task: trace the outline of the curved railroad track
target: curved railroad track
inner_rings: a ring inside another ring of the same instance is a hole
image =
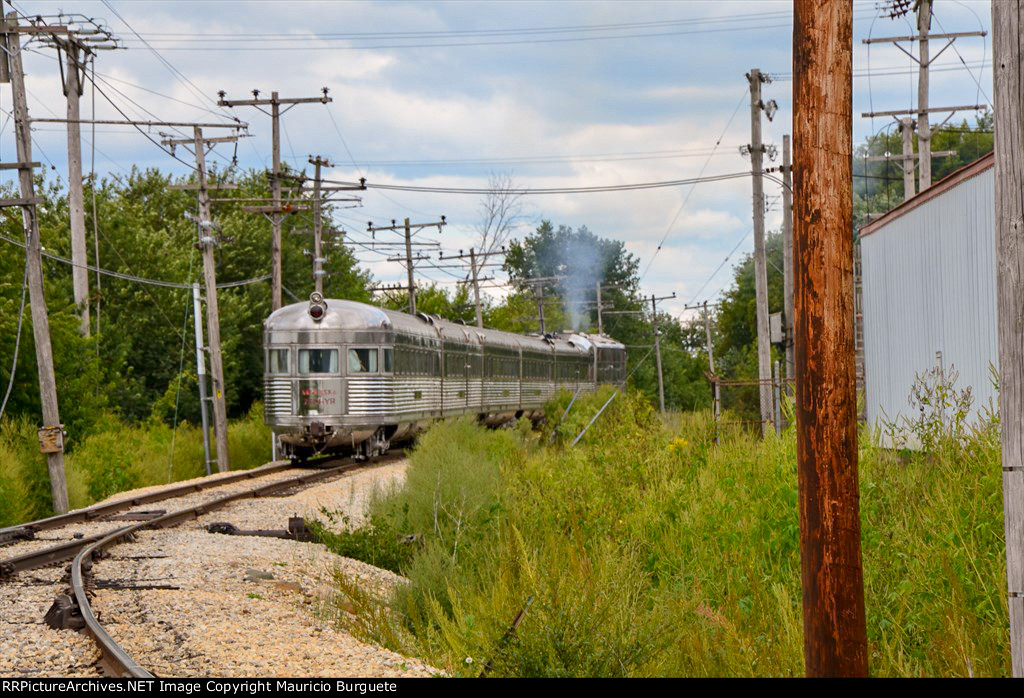
[[[47,623],[54,627],[79,627],[92,638],[100,652],[99,664],[106,675],[145,678],[153,675],[134,660],[111,636],[99,621],[90,604],[90,570],[92,561],[99,558],[120,542],[132,540],[135,532],[149,528],[167,528],[192,520],[240,500],[280,495],[291,490],[297,490],[334,478],[359,467],[362,463],[347,459],[338,465],[315,470],[304,470],[300,474],[242,490],[127,525],[0,561],[0,582],[13,580],[18,572],[72,559],[70,570],[71,585],[69,594],[59,594],[47,617]],[[286,464],[274,464],[209,482],[194,483],[83,510],[61,517],[55,517],[1,530],[0,534],[20,529],[36,532],[98,519],[136,506],[183,496],[229,484],[279,473],[293,467]],[[400,451],[370,462],[380,465],[400,458],[405,455]],[[5,540],[19,540],[12,536]]]

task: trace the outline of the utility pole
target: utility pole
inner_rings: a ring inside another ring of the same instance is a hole
[[[715,443],[718,444],[718,438],[717,427],[720,421],[720,409],[721,403],[720,388],[715,371],[713,348],[713,344],[710,319],[710,312],[708,308],[708,302],[704,300],[703,307],[703,312],[706,335],[706,342],[709,364],[709,371],[714,378],[713,389],[713,413],[716,426]]]
[[[785,391],[788,396],[790,382],[794,376],[793,335],[794,296],[793,279],[793,249],[792,186],[791,140],[788,134],[783,136],[782,170],[783,182],[782,192],[783,208],[784,315],[785,319],[784,331],[785,351]]]
[[[193,283],[193,300],[196,358],[198,385],[200,400],[201,421],[202,425],[206,474],[210,476],[212,462],[209,430],[207,378],[204,351],[204,341],[202,325],[200,288],[198,283]]]
[[[488,258],[494,256],[504,256],[507,251],[503,245],[501,248],[490,252],[476,252],[472,247],[466,255],[461,249],[457,255],[444,256],[443,251],[438,258],[442,261],[469,259],[470,263],[468,279],[457,283],[469,283],[473,285],[476,322],[477,328],[483,328],[482,315],[482,307],[480,291],[480,282],[494,280],[494,276],[481,278],[480,274],[485,267],[498,267],[501,263],[489,262]],[[453,266],[446,266],[436,265],[431,268],[442,269],[453,268]],[[454,265],[455,268],[465,268],[458,265]]]
[[[659,391],[659,409],[663,415],[665,411],[664,386],[663,379],[662,360],[660,346],[660,332],[657,317],[657,302],[661,300],[671,299],[676,297],[675,291],[670,296],[656,297],[653,293],[650,298],[652,309],[652,324],[654,337]]]
[[[918,188],[921,193],[931,186],[931,159],[940,154],[932,152],[932,129],[930,123],[930,114],[934,112],[950,112],[947,120],[958,111],[983,109],[986,105],[972,105],[931,108],[929,101],[929,71],[931,62],[952,45],[957,38],[985,36],[986,32],[980,31],[931,34],[932,0],[915,0],[917,33],[909,36],[871,38],[863,40],[863,44],[882,43],[893,43],[918,64],[919,71],[918,84],[918,105],[916,109],[884,111],[864,113],[863,117],[917,115],[918,149],[917,157],[907,146],[907,129],[912,127],[912,120],[904,118],[900,119],[900,127],[904,134],[904,142],[902,163],[904,174],[904,197],[909,198],[907,192],[913,190],[913,186],[907,186],[907,169],[911,170],[908,177],[913,178],[913,157],[919,158],[918,170],[920,183]],[[937,39],[949,41],[934,56],[930,56],[930,39]],[[898,45],[906,41],[918,41],[918,57],[914,56]],[[889,14],[892,18],[905,15],[910,9],[910,3],[901,3]],[[875,157],[868,160],[892,159],[888,157]]]
[[[1024,263],[1024,114],[1020,96],[1024,87],[1024,49],[1019,38],[1024,34],[1024,0],[1003,0],[992,3],[994,88],[995,174],[995,212],[997,243],[997,295],[999,326],[1000,402],[1004,513],[1012,667],[1013,677],[1024,678],[1024,280],[1020,271]]]
[[[412,251],[413,244],[412,240],[414,227],[417,233],[425,227],[437,227],[439,233],[446,222],[445,216],[440,216],[440,220],[436,222],[412,224],[409,218],[405,218],[403,223],[400,227],[393,219],[391,226],[381,227],[375,227],[371,221],[368,225],[368,231],[374,234],[379,231],[404,231],[405,255],[404,260],[407,271],[407,275],[409,295],[409,314],[416,315],[416,296],[414,274],[415,261],[428,258],[422,255],[414,258]],[[387,261],[403,261],[402,257],[389,257]]]
[[[21,207],[26,238],[27,272],[43,422],[43,426],[39,431],[41,450],[46,454],[54,511],[59,514],[66,513],[69,508],[64,461],[63,426],[60,421],[47,307],[45,298],[40,235],[37,206],[43,199],[36,197],[34,190],[30,124],[26,99],[20,32],[44,30],[51,33],[67,33],[67,27],[19,27],[17,11],[6,14],[3,30],[5,49],[0,59],[4,66],[3,75],[11,81],[15,131],[17,162],[4,169],[18,169],[21,199],[2,203],[7,206],[12,205]]]
[[[914,174],[914,156],[912,139],[914,127],[914,120],[908,117],[904,117],[900,119],[900,127],[902,138],[902,142],[903,160],[902,164],[904,187],[904,202],[913,197],[916,193]]]
[[[796,407],[804,626],[805,664],[808,677],[867,677],[868,663],[860,532],[854,332],[852,208],[852,3],[816,0],[794,0],[794,170],[794,219]]]
[[[763,157],[765,150],[761,137],[761,112],[766,106],[761,99],[761,84],[769,81],[756,67],[747,74],[751,97],[751,142],[749,149],[752,167],[754,258],[758,360],[759,392],[762,436],[766,435],[772,424],[771,349],[769,333],[769,318],[764,224]]]
[[[471,247],[470,251],[472,283],[474,292],[474,299],[476,323],[478,328],[483,328],[481,302],[479,285],[478,270],[475,251]]]
[[[44,43],[57,49],[59,65],[63,52],[65,65],[62,74],[62,86],[66,101],[66,120],[68,148],[68,161],[69,211],[71,240],[73,296],[80,313],[80,331],[83,336],[90,336],[90,304],[82,168],[80,99],[83,93],[86,63],[91,59],[95,60],[96,51],[118,49],[117,40],[94,20],[80,15],[70,15],[63,21],[80,25],[79,29],[67,32],[66,36],[54,34]]]
[[[544,312],[544,294],[542,286],[536,286],[535,288],[538,294],[536,298],[538,306],[538,316],[540,335],[546,335],[546,326]]]
[[[889,154],[870,156],[864,158],[864,162],[883,162],[900,161],[902,170],[904,186],[904,202],[916,194],[915,172],[914,161],[922,157],[922,153],[913,153],[913,142],[912,138],[915,125],[915,120],[907,116],[898,120],[902,138],[902,155],[896,156]],[[930,158],[958,155],[957,151],[934,151],[930,152]]]
[[[931,5],[931,0],[917,0],[917,24],[919,35],[919,52],[918,107],[918,148],[920,155],[919,169],[920,191],[924,191],[931,186],[931,145],[932,133],[929,121],[929,68],[930,64],[928,35],[930,28],[932,10]]]
[[[321,97],[305,98],[280,98],[277,91],[272,91],[270,99],[259,99],[260,90],[252,90],[253,99],[241,100],[227,100],[225,91],[219,91],[218,107],[254,106],[265,114],[269,113],[261,107],[269,106],[272,123],[272,156],[273,160],[271,177],[273,208],[266,213],[272,224],[272,244],[271,248],[272,260],[271,270],[272,282],[272,310],[278,310],[282,304],[282,252],[281,225],[284,215],[291,212],[282,208],[281,184],[280,137],[280,117],[298,104],[315,103],[327,104],[333,101],[328,95],[330,89],[323,87]],[[281,105],[287,105],[282,111]]]
[[[602,302],[601,293],[602,289],[600,280],[596,284],[596,303],[598,326],[598,334],[603,336]]]
[[[414,263],[412,255],[411,236],[411,227],[410,220],[407,216],[404,220],[404,233],[406,262],[409,292],[409,311],[411,315],[416,315],[416,296],[414,276]]]
[[[314,239],[313,262],[313,272],[315,291],[323,295],[323,278],[325,274],[323,267],[324,259],[322,251],[322,225],[321,170],[323,166],[330,167],[334,166],[327,160],[318,155],[309,158],[309,162],[315,166],[313,213],[314,221],[313,229]]]
[[[216,282],[216,263],[213,250],[217,242],[214,233],[215,225],[212,220],[205,162],[207,144],[237,142],[237,136],[203,138],[201,127],[195,125],[193,139],[163,139],[162,145],[173,147],[180,145],[192,148],[196,160],[197,185],[185,185],[198,191],[199,218],[197,222],[199,234],[198,246],[202,249],[207,315],[207,328],[212,379],[212,396],[218,470],[224,472],[230,469],[225,394],[225,387],[219,321],[219,311]],[[222,188],[217,184],[213,188]]]
[[[66,47],[66,77],[63,90],[67,100],[67,129],[69,164],[69,205],[71,237],[73,296],[80,313],[80,331],[85,336],[90,336],[89,291],[82,169],[80,115],[79,100],[84,88],[80,79],[85,69],[80,62],[80,46],[73,37],[68,37]]]
[[[716,428],[714,442],[718,444],[718,428],[720,420],[720,387],[718,377],[715,373],[712,332],[711,327],[711,316],[708,301],[705,301],[701,304],[684,306],[684,310],[690,310],[697,309],[701,310],[704,323],[706,340],[706,350],[708,355],[709,369],[707,375],[712,385],[713,407],[713,412]],[[717,307],[717,302],[710,307]]]

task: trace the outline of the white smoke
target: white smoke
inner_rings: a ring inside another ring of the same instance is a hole
[[[603,279],[603,257],[599,249],[585,236],[574,236],[568,240],[562,251],[561,266],[566,277],[562,283],[564,291],[566,313],[572,330],[579,331],[589,322],[589,310],[591,306],[586,303],[596,296],[596,284]]]

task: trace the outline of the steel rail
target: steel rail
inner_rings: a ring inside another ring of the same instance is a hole
[[[245,480],[266,476],[293,467],[289,462],[273,463],[249,470],[240,471],[218,479],[181,485],[151,493],[85,508],[59,515],[0,529],[0,545],[14,541],[31,539],[36,532],[93,520],[137,506],[161,501]]]
[[[146,528],[169,527],[221,508],[234,501],[271,495],[280,491],[322,480],[361,466],[363,462],[349,462],[332,468],[310,472],[298,477],[271,483],[242,492],[231,494],[209,502],[166,514],[157,518],[120,529],[90,544],[78,553],[71,565],[71,581],[72,591],[85,625],[85,630],[96,642],[101,652],[101,660],[108,672],[117,677],[144,678],[153,678],[152,674],[138,664],[109,634],[97,619],[91,607],[86,590],[83,563],[91,561],[94,553],[129,538],[136,532]],[[379,463],[405,456],[397,453],[372,462]]]

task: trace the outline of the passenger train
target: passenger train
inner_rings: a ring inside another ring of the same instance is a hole
[[[325,299],[315,292],[308,303],[291,304],[273,312],[264,323],[265,375],[265,421],[277,436],[286,456],[298,462],[319,453],[349,453],[363,459],[386,453],[392,444],[412,438],[435,420],[470,414],[493,426],[523,416],[536,420],[542,416],[544,403],[560,389],[587,392],[604,383],[624,386],[626,379],[626,347],[606,336],[571,333],[552,335],[522,335],[470,326],[422,313],[412,315],[347,300]]]

